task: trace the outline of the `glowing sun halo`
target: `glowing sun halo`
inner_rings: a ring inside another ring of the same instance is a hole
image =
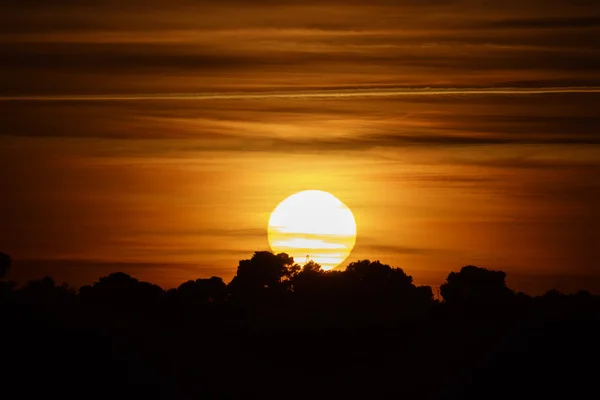
[[[326,270],[333,269],[344,261],[349,255],[355,245],[357,232],[355,219],[350,209],[332,194],[323,191],[309,190],[296,193],[282,201],[271,214],[268,226],[268,237],[270,246],[275,253],[284,252],[293,257],[298,264],[304,264],[307,256],[313,261],[318,263]]]

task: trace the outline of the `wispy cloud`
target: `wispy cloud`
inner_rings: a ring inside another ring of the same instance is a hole
[[[158,1],[108,1],[88,0],[84,2],[54,1],[14,1],[10,0],[0,16],[0,85],[3,95],[80,95],[80,101],[89,98],[84,94],[128,95],[134,98],[183,98],[176,93],[196,92],[198,97],[213,99],[225,92],[256,89],[274,91],[290,88],[334,88],[367,85],[473,87],[497,86],[508,81],[548,81],[553,86],[585,82],[598,85],[600,65],[598,37],[600,17],[592,2],[560,0],[551,2],[523,1],[484,2],[472,0],[399,1],[375,0],[369,2],[330,0],[304,2],[255,0],[194,1],[174,0],[167,5]],[[306,93],[314,98],[333,94]],[[332,95],[358,96],[353,92]]]
[[[230,93],[188,93],[142,94],[82,95],[0,96],[0,101],[132,101],[155,100],[234,100],[257,99],[281,99],[340,98],[389,97],[403,96],[486,95],[525,95],[579,93],[600,93],[600,87],[595,86],[583,87],[498,87],[476,88],[392,88],[304,91],[289,91]]]

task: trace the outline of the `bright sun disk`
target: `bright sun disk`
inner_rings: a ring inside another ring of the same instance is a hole
[[[355,245],[357,232],[355,219],[350,209],[332,194],[317,190],[309,190],[296,193],[282,201],[271,214],[268,226],[268,235],[269,243],[273,252],[278,253],[284,252],[293,257],[297,263],[303,265],[307,258],[321,265],[324,270],[331,270],[343,262],[349,255]]]

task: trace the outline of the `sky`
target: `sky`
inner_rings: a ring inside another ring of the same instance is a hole
[[[356,247],[345,263],[369,257],[404,269],[418,284],[440,285],[449,273],[469,264],[507,272],[509,287],[536,295],[554,287],[564,291],[586,289],[600,294],[600,8],[595,1],[476,0],[367,1],[173,0],[6,1],[0,21],[0,249],[14,258],[9,278],[22,281],[49,275],[78,287],[120,270],[169,289],[187,280],[218,275],[230,281],[239,261],[268,248],[267,225],[271,211],[287,196],[306,189],[330,191],[354,212],[358,233]]]

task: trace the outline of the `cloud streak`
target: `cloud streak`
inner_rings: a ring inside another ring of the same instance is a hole
[[[231,93],[179,93],[145,94],[71,95],[47,95],[33,96],[29,95],[17,96],[0,96],[0,101],[133,101],[156,100],[211,100],[282,99],[339,98],[390,97],[409,96],[439,96],[476,95],[528,95],[551,94],[600,93],[600,86],[582,86],[580,87],[498,87],[476,88],[389,88],[300,91],[249,92]]]

